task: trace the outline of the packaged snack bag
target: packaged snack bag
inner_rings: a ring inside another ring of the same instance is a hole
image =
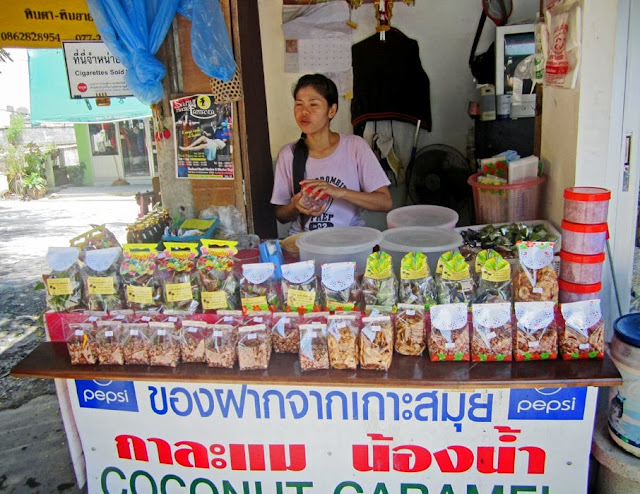
[[[365,305],[373,305],[392,306],[397,303],[397,281],[392,268],[392,258],[387,252],[374,252],[368,256],[366,264],[365,272],[362,283],[362,288]]]
[[[430,274],[426,255],[421,252],[412,252],[405,255],[401,262],[399,293],[399,303],[412,304],[421,304],[427,309],[432,305],[436,304],[437,292],[435,281]]]
[[[428,347],[431,361],[470,361],[470,349],[468,315],[468,307],[466,303],[452,303],[454,304],[432,306],[430,309],[430,317],[431,327],[428,336]]]
[[[84,295],[85,305],[89,310],[106,311],[118,310],[124,307],[123,297],[119,273],[122,250],[118,247],[112,247],[96,250],[89,250],[84,253],[84,265],[81,270],[84,286]]]
[[[272,328],[271,335],[273,351],[277,353],[299,353],[300,339],[299,327],[301,319],[300,315],[296,312],[275,312],[272,317]]]
[[[226,324],[209,325],[208,335],[205,341],[205,357],[208,367],[233,368],[236,360],[236,342],[233,326]]]
[[[364,317],[362,320],[363,327],[360,333],[360,365],[362,369],[378,370],[387,371],[391,365],[393,353],[393,326],[391,316],[386,316]]]
[[[210,335],[211,330],[209,325],[204,321],[191,320],[183,318],[180,330],[180,354],[182,362],[206,362],[205,351],[206,342]]]
[[[269,334],[266,325],[262,324],[255,324],[257,325],[243,326],[238,329],[239,337],[237,347],[238,362],[240,370],[250,370],[267,369],[269,364],[271,353],[271,343]]]
[[[69,323],[66,340],[72,366],[73,365],[97,364],[97,358],[96,329],[93,323]]]
[[[560,328],[559,341],[559,350],[563,360],[596,358],[600,359],[604,358],[604,336],[605,330],[604,321],[602,317],[599,298],[578,302],[561,304],[561,310],[564,320],[564,326]]]
[[[120,266],[120,273],[124,289],[126,304],[127,308],[139,311],[159,311],[162,306],[162,296],[161,281],[155,276],[157,256],[156,244],[125,244],[123,253],[124,257]]]
[[[218,317],[217,324],[226,324],[231,325],[236,329],[243,325],[244,320],[244,316],[241,310],[218,310],[217,313]]]
[[[552,266],[554,242],[517,242],[519,258],[519,270],[515,275],[513,280],[514,298],[515,302],[552,301],[558,303],[558,285],[557,274]]]
[[[436,281],[442,274],[444,263],[454,260],[458,255],[462,255],[458,252],[454,251],[447,251],[442,254],[438,259],[436,267],[436,272],[435,277]]]
[[[247,311],[243,318],[243,322],[242,325],[245,326],[261,324],[265,325],[267,333],[271,334],[272,314],[270,311],[263,311],[257,310],[255,311]]]
[[[117,309],[109,312],[109,319],[119,321],[122,323],[128,322],[132,322],[135,317],[134,311],[130,309]]]
[[[274,279],[275,265],[272,263],[254,263],[242,265],[242,278],[240,281],[240,292],[242,308],[248,310],[275,310],[280,307],[280,303],[277,292],[274,285]]]
[[[199,243],[175,242],[164,242],[165,250],[159,257],[156,272],[162,281],[163,301],[165,310],[179,310],[194,313],[199,306],[200,296],[199,277],[196,266],[197,248]]]
[[[118,321],[96,321],[96,337],[98,362],[103,365],[122,365],[124,362],[124,358],[122,346],[122,324]]]
[[[442,270],[436,281],[438,294],[438,300],[439,304],[447,304],[464,303],[468,304],[473,300],[474,294],[474,288],[473,279],[470,273],[469,266],[462,256],[457,252],[448,260],[443,260],[444,254],[441,256],[442,264],[441,263]]]
[[[425,312],[423,305],[413,304],[398,304],[395,320],[395,351],[401,354],[414,356],[421,355],[426,347],[426,335]]]
[[[70,312],[84,308],[83,301],[82,279],[78,259],[80,252],[78,248],[72,247],[49,247],[46,257],[47,263],[51,270],[49,274],[43,275],[43,279],[46,290],[46,297],[47,305],[53,312]]]
[[[491,249],[482,249],[476,256],[473,263],[474,269],[472,274],[475,282],[477,283],[480,280],[483,266],[488,260],[500,254],[498,254],[495,250]]]
[[[558,348],[558,326],[554,310],[555,302],[515,302],[515,313],[517,321],[514,355],[516,361],[556,359]]]
[[[480,277],[474,298],[474,304],[498,303],[511,302],[512,298],[511,273],[511,268],[509,263],[496,253],[494,256],[485,261],[482,267]]]
[[[70,246],[79,248],[83,251],[88,251],[96,249],[105,249],[115,247],[120,248],[120,245],[114,234],[109,230],[103,224],[75,237],[70,240]]]
[[[200,277],[201,297],[202,308],[205,313],[220,309],[227,310],[240,309],[239,283],[234,272],[234,260],[233,255],[237,254],[236,241],[229,241],[202,239],[200,250],[201,254],[197,261],[197,266]]]
[[[124,364],[129,364],[148,365],[150,361],[149,358],[149,323],[123,323],[123,329],[122,344],[124,360]]]
[[[358,314],[339,313],[337,314],[328,316],[328,344],[330,367],[337,369],[356,369],[358,364],[358,343],[360,328],[359,318]]]
[[[511,303],[489,303],[487,304],[473,304],[472,310],[471,361],[512,361],[513,324],[511,307]]]
[[[323,264],[321,268],[321,284],[326,308],[330,311],[348,311],[359,310],[361,303],[361,289],[355,277],[356,262],[342,262],[340,263],[331,263]]]
[[[327,326],[324,324],[302,324],[300,327],[300,337],[299,358],[300,366],[302,371],[307,371],[325,369],[329,369],[329,362],[327,336]]]
[[[315,262],[312,260],[281,265],[282,276],[281,285],[285,309],[302,313],[320,309],[321,305],[321,293],[318,280],[315,274]]]
[[[149,360],[150,365],[176,367],[180,360],[180,351],[179,334],[175,323],[167,322],[156,322],[149,322],[150,337]]]

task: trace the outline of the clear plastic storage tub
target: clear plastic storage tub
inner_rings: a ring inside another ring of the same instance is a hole
[[[583,255],[570,253],[563,250],[559,254],[561,261],[561,265],[560,276],[562,280],[572,283],[581,284],[593,284],[601,281],[602,269],[605,258],[604,252],[593,255]]]
[[[411,226],[432,227],[442,228],[450,230],[455,227],[459,219],[458,213],[454,210],[445,207],[434,205],[411,205],[397,208],[387,213],[387,226],[389,229],[394,228]]]
[[[574,223],[587,224],[597,224],[606,222],[608,213],[608,204],[612,193],[607,189],[596,187],[571,187],[564,190],[564,211],[563,218],[567,221]]]
[[[586,284],[584,285],[572,283],[560,279],[558,280],[559,288],[559,303],[569,303],[600,298],[601,282],[590,284]]]
[[[563,220],[561,224],[562,234],[562,248],[567,252],[584,255],[593,255],[598,254],[604,251],[606,240],[608,237],[608,230],[607,223],[593,224],[578,224]]]

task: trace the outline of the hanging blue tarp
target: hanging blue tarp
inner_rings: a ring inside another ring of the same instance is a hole
[[[46,49],[30,49],[28,53],[31,108],[31,124],[36,125],[46,122],[64,122],[77,123],[100,122],[149,117],[151,113],[149,106],[142,103],[134,97],[122,98],[112,98],[110,106],[97,106],[94,99],[70,99],[64,56],[62,50]]]

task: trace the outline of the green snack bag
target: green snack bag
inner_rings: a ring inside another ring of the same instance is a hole
[[[397,281],[392,268],[392,258],[388,253],[380,251],[370,254],[367,259],[365,273],[363,278],[362,287],[364,297],[365,305],[373,305],[392,306],[397,303]]]
[[[473,280],[471,276],[468,264],[459,253],[449,260],[442,263],[442,274],[437,280],[438,300],[439,304],[464,303],[468,304],[472,301],[474,293]]]
[[[423,305],[427,309],[432,305],[436,304],[437,295],[436,282],[430,274],[426,255],[421,252],[410,252],[404,256],[401,262],[399,290],[399,303]]]

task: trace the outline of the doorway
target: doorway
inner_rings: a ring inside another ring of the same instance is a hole
[[[149,139],[149,130],[145,119],[133,119],[117,122],[117,130],[120,140],[120,147],[124,174],[125,178],[138,177],[147,177],[151,175],[148,145]]]

